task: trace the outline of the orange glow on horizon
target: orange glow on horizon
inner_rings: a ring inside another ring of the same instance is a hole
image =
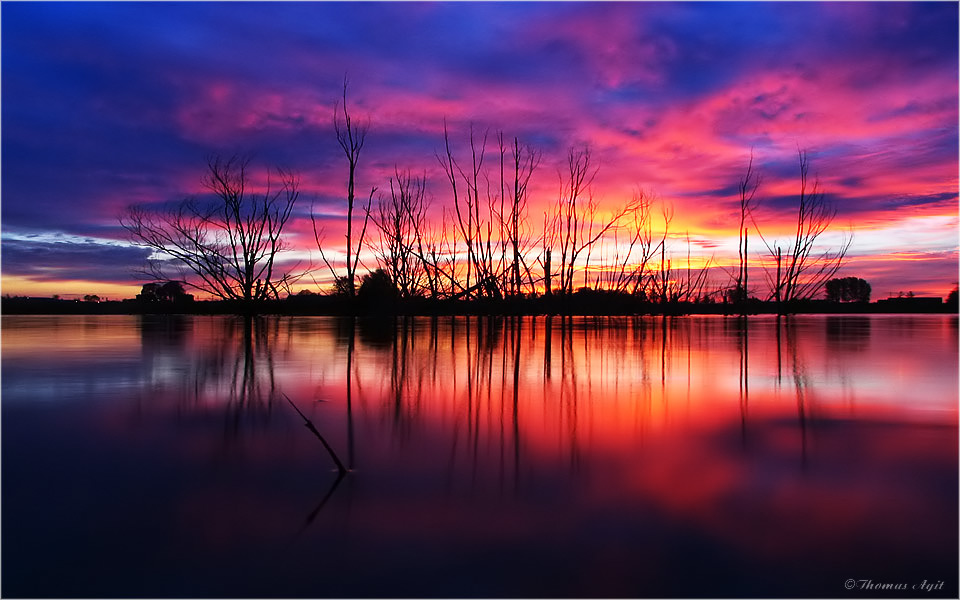
[[[142,284],[122,284],[107,282],[76,280],[67,280],[57,281],[45,280],[39,281],[28,277],[4,274],[0,286],[0,291],[4,295],[38,297],[50,297],[57,295],[63,299],[78,299],[82,300],[85,295],[97,295],[102,300],[121,300],[135,297],[140,291]]]

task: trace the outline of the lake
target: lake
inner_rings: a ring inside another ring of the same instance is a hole
[[[584,317],[344,319],[328,317],[6,316],[2,318],[2,596],[7,597],[892,597],[958,596],[958,328],[956,315],[891,316],[703,317]]]

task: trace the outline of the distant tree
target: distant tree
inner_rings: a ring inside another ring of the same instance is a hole
[[[136,300],[151,302],[174,302],[193,301],[193,296],[186,293],[182,283],[178,281],[169,281],[167,282],[153,282],[144,284],[140,294],[136,296]]]
[[[86,302],[90,302],[95,303],[100,302],[100,298],[98,295],[92,294],[86,294],[88,295],[84,295],[83,300]]]
[[[193,301],[193,295],[186,293],[183,283],[179,281],[168,281],[161,285],[157,293],[159,299],[166,301]]]
[[[826,299],[835,302],[854,302],[869,303],[871,292],[871,287],[869,283],[861,278],[851,277],[829,279],[825,284]]]
[[[209,159],[202,185],[212,192],[212,198],[200,199],[188,198],[174,205],[158,208],[143,205],[130,207],[120,220],[135,244],[146,247],[171,260],[153,260],[147,266],[148,275],[159,280],[169,280],[165,270],[171,262],[180,266],[180,277],[193,287],[222,299],[254,301],[278,297],[280,287],[287,287],[294,277],[289,271],[281,271],[276,263],[277,256],[287,247],[282,234],[299,196],[299,176],[276,168],[277,181],[268,176],[261,193],[252,191],[249,179],[249,159],[235,156],[226,160],[216,157]]]
[[[363,276],[360,287],[357,293],[359,299],[367,303],[382,301],[383,302],[391,302],[397,297],[398,291],[388,272],[381,268],[379,268],[374,271]]]
[[[958,287],[955,286],[949,293],[946,300],[947,305],[955,310],[957,310],[960,305],[960,299],[958,299]]]

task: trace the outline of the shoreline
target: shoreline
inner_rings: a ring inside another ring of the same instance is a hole
[[[28,298],[6,297],[0,299],[0,315],[139,315],[162,314],[207,315],[374,316],[378,315],[415,316],[525,316],[546,315],[569,316],[640,316],[723,315],[727,316],[784,315],[958,314],[958,309],[937,298],[896,298],[867,303],[842,303],[819,300],[800,301],[781,306],[773,302],[749,301],[741,305],[718,303],[689,303],[657,304],[644,302],[631,298],[589,293],[565,298],[524,298],[500,300],[438,300],[416,299],[403,301],[371,303],[328,296],[291,297],[286,299],[249,304],[227,301],[153,302],[131,300],[89,302],[48,298]]]

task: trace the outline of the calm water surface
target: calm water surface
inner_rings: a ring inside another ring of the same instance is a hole
[[[223,317],[2,317],[2,596],[140,597],[733,596],[928,597],[957,595],[958,485],[958,341],[956,316],[911,316],[752,318],[746,326],[735,318],[424,318],[372,321],[306,317],[243,319]],[[303,412],[350,471],[345,477],[286,397]],[[877,591],[878,584],[906,585],[896,591]]]

